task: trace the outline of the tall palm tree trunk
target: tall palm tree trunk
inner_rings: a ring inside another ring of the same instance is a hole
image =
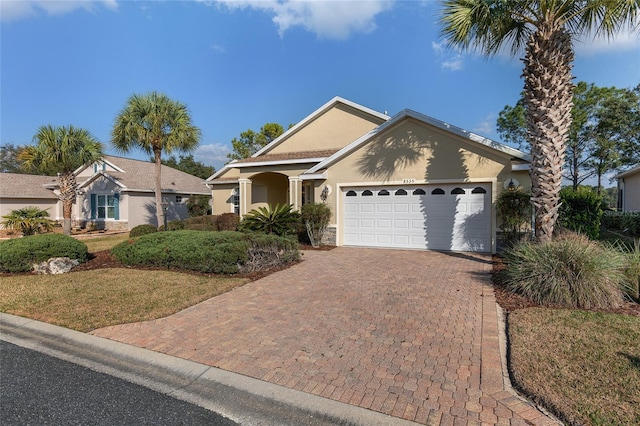
[[[58,177],[60,192],[59,198],[62,202],[63,212],[63,231],[65,235],[71,235],[71,221],[73,204],[76,198],[76,191],[77,183],[73,172],[64,172]]]
[[[560,192],[562,180],[562,172],[565,161],[566,142],[572,121],[571,113],[572,107],[573,88],[571,70],[574,56],[570,36],[565,30],[549,25],[542,27],[532,35],[527,45],[524,61],[525,101],[528,111],[528,129],[531,140],[531,148],[532,166],[531,170],[532,192],[532,201],[535,211],[535,232],[538,243],[551,241],[560,203]]]
[[[162,203],[161,173],[161,149],[154,149],[155,171],[155,197],[157,217],[157,228],[164,224],[164,218],[165,212]]]

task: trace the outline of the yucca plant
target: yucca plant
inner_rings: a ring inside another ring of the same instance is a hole
[[[53,227],[53,221],[49,220],[49,215],[47,211],[34,206],[29,206],[20,209],[12,210],[10,214],[2,216],[5,220],[0,222],[5,228],[19,231],[25,236],[33,235],[37,233],[43,233],[50,232]]]
[[[289,204],[277,205],[274,207],[260,207],[249,212],[244,216],[239,226],[240,230],[262,232],[268,234],[275,234],[281,236],[286,236],[295,234],[300,221],[300,214],[293,210],[293,206]]]

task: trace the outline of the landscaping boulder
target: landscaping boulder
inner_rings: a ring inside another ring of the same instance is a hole
[[[33,266],[33,270],[38,274],[60,274],[68,272],[76,266],[77,266],[81,263],[77,260],[66,257],[58,257],[54,258],[51,258],[44,262],[35,264]]]

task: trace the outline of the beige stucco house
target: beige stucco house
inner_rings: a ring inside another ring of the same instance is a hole
[[[640,212],[640,165],[639,165],[629,170],[621,173],[616,176],[618,184],[619,209],[624,212]]]
[[[498,194],[511,183],[529,189],[529,156],[517,150],[411,110],[404,110],[391,117],[336,96],[251,157],[230,163],[206,180],[213,197],[213,213],[236,212],[242,215],[260,206],[290,203],[296,209],[309,202],[326,202],[331,209],[332,217],[328,241],[337,245],[464,251],[494,252],[496,248],[497,221],[493,204]]]
[[[99,229],[120,230],[130,229],[141,224],[156,224],[154,182],[154,163],[112,156],[105,156],[101,161],[79,168],[74,172],[78,183],[77,197],[72,212],[73,227],[94,227]],[[57,198],[58,189],[57,177],[27,175],[21,174],[0,173],[0,216],[8,214],[12,210],[27,206],[35,206],[48,210],[51,219],[59,221],[63,219],[61,202]],[[203,184],[202,179],[163,165],[161,174],[162,180],[162,193],[168,220],[183,219],[188,217],[187,202],[190,196],[198,194],[207,196],[211,194]]]

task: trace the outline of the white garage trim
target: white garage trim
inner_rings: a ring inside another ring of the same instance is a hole
[[[342,226],[341,238],[338,244],[356,246],[490,252],[494,251],[494,216],[492,212],[492,195],[495,191],[495,182],[440,182],[427,184],[365,185],[340,185],[339,199],[340,203],[337,211],[342,214],[337,220]]]

